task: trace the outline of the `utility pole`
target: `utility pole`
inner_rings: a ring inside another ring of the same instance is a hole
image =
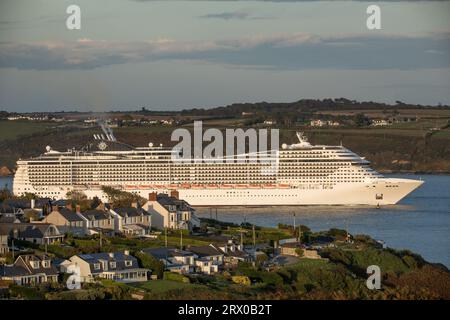
[[[101,230],[99,231],[100,235],[99,241],[100,243],[100,249],[102,249],[102,231]]]
[[[295,233],[296,225],[296,215],[294,211],[293,216],[293,223],[294,229],[293,227]]]
[[[299,230],[299,236],[298,241],[300,245],[301,243],[301,226],[300,224],[298,228]]]
[[[12,253],[13,263],[15,259],[15,250],[14,243],[14,239],[12,239]]]
[[[168,245],[167,231],[167,227],[164,228],[165,232],[165,247],[169,246]]]
[[[183,229],[180,228],[180,250],[184,249],[183,248]]]
[[[256,247],[256,240],[255,229],[255,225],[252,225],[253,239],[253,244],[255,250]]]

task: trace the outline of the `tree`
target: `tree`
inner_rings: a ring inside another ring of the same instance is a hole
[[[102,190],[108,197],[108,201],[115,207],[130,207],[133,203],[137,203],[141,205],[145,204],[146,200],[140,196],[139,195],[123,191],[110,187],[106,186],[102,186]]]
[[[162,279],[164,275],[164,271],[165,267],[163,262],[151,255],[142,252],[138,252],[133,255],[138,259],[139,264],[142,268],[146,268],[152,270],[152,274],[156,274],[158,278],[158,279]]]

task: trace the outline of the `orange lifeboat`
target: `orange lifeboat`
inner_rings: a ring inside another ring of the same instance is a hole
[[[278,188],[290,188],[290,185],[288,184],[278,184]]]
[[[237,188],[247,188],[248,186],[249,185],[239,184],[234,186]]]

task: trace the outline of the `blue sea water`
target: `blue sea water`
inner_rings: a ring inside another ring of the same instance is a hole
[[[348,229],[352,234],[368,234],[374,238],[385,241],[387,246],[398,249],[407,249],[420,254],[427,260],[431,262],[440,262],[450,268],[450,175],[387,175],[394,177],[421,179],[426,181],[421,187],[402,200],[399,204],[391,206],[384,206],[379,209],[371,207],[322,206],[282,207],[267,207],[253,208],[239,207],[217,208],[217,216],[219,220],[236,223],[247,222],[262,226],[274,227],[279,223],[293,223],[293,215],[295,211],[296,223],[306,225],[315,231],[336,228]],[[197,213],[201,217],[215,217],[216,213],[215,209],[199,208]],[[0,186],[12,188],[12,179],[8,177],[0,177]]]

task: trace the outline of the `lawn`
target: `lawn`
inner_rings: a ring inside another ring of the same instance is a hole
[[[190,288],[196,288],[200,289],[205,287],[201,285],[192,284],[169,280],[153,280],[151,281],[143,282],[128,284],[132,287],[140,289],[154,293],[159,293],[166,292],[172,290]]]

